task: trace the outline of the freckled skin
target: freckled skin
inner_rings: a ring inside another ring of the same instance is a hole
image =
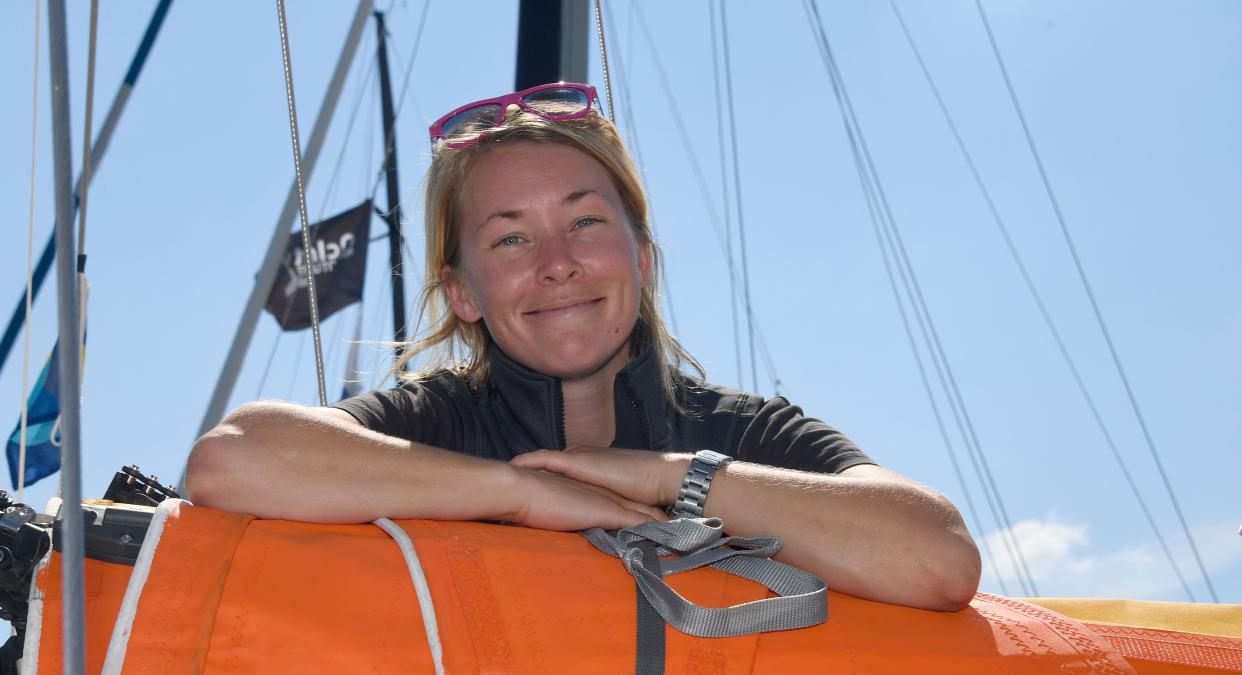
[[[465,322],[484,321],[495,341],[507,355],[533,370],[566,380],[579,380],[619,368],[627,358],[626,341],[637,319],[641,293],[650,273],[649,247],[639,243],[609,173],[597,160],[580,151],[564,145],[519,143],[495,149],[482,158],[467,177],[462,190],[461,259],[457,268],[445,267],[446,290],[454,312]]]

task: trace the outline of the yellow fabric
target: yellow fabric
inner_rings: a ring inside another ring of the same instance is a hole
[[[1078,620],[1086,622],[1178,631],[1238,638],[1242,638],[1242,604],[1208,604],[1107,599],[1078,599],[1039,598],[1026,600]]]

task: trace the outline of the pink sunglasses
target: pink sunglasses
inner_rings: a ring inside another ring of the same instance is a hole
[[[566,121],[586,117],[598,100],[597,92],[592,85],[560,82],[541,85],[499,97],[472,102],[455,109],[437,120],[429,129],[433,146],[438,139],[448,148],[460,148],[478,143],[486,137],[486,131],[503,124],[508,106],[513,105],[550,121]],[[456,141],[448,138],[459,134],[464,136]]]

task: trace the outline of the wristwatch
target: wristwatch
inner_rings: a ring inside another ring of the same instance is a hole
[[[684,478],[676,500],[671,510],[673,515],[687,515],[701,518],[711,483],[717,471],[733,458],[711,450],[701,450],[696,453]]]

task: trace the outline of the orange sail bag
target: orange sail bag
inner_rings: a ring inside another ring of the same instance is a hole
[[[92,673],[462,673],[635,672],[636,608],[634,580],[618,560],[603,554],[578,535],[479,523],[400,521],[387,530],[375,525],[332,526],[259,519],[168,500],[157,508],[135,566],[86,560],[87,667]],[[1242,670],[1242,638],[1085,624],[1047,608],[1016,600],[980,593],[965,611],[942,613],[893,606],[829,592],[828,620],[813,627],[724,638],[700,638],[665,627],[666,673],[1043,673],[1062,671],[1093,673],[1213,673]],[[23,672],[61,673],[60,554],[53,553],[38,571],[32,593]],[[723,607],[768,597],[763,585],[707,567],[667,577],[675,591],[700,605]]]

